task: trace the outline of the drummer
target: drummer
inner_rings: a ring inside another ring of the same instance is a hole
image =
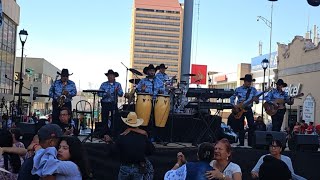
[[[165,87],[167,87],[171,85],[172,85],[173,82],[171,81],[176,77],[174,76],[171,78],[169,78],[169,77],[165,72],[168,67],[165,66],[165,64],[161,64],[155,68],[157,69],[155,70],[160,70],[158,71],[160,72],[156,73],[156,77],[158,78],[164,83]],[[169,93],[169,89],[166,89],[165,92],[165,94],[168,94]]]
[[[148,75],[146,77],[146,78],[141,79],[137,86],[137,91],[140,93],[148,93],[153,95],[153,99],[155,99],[157,94],[163,94],[165,90],[164,85],[164,84],[159,78],[155,76],[156,69],[153,64],[149,64],[149,66],[145,67],[143,70],[144,74]]]

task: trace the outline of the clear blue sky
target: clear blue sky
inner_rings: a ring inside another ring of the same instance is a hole
[[[80,80],[82,89],[89,88],[89,82],[93,82],[92,88],[98,88],[102,82],[106,80],[104,73],[111,68],[120,73],[119,81],[125,86],[125,69],[120,62],[129,65],[131,34],[131,20],[133,0],[120,0],[116,1],[108,0],[79,0],[75,1],[65,0],[46,1],[42,0],[18,0],[21,10],[20,24],[18,30],[25,28],[29,34],[25,47],[25,54],[29,57],[35,57],[44,58],[59,68],[67,68],[75,74],[70,77],[78,85]],[[258,42],[263,41],[263,53],[269,53],[269,28],[261,21],[257,22],[257,16],[263,16],[270,20],[270,12],[271,2],[264,0],[236,0],[232,1],[200,0],[200,11],[198,20],[198,5],[194,10],[194,26],[192,63],[207,64],[209,71],[219,71],[230,72],[235,71],[238,63],[245,62],[249,63],[252,57],[258,56]],[[306,0],[280,0],[274,3],[272,50],[277,50],[276,42],[287,43],[291,42],[295,35],[304,35],[307,29],[309,15],[309,29],[313,29],[314,24],[320,26],[320,7],[312,7],[308,5]],[[21,52],[21,44],[17,42],[17,57]],[[196,4],[199,0],[195,0]]]

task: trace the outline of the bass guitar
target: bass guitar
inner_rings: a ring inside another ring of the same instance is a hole
[[[244,113],[248,111],[244,109],[255,100],[252,99],[257,98],[258,98],[266,92],[268,92],[270,88],[267,90],[262,92],[255,96],[249,101],[245,103],[244,103],[245,101],[242,102],[237,105],[237,107],[232,109],[232,113],[233,113],[235,119],[240,119],[243,114]]]
[[[267,114],[271,116],[275,115],[279,109],[285,109],[285,100],[283,99],[276,99],[273,101],[275,104],[269,102],[265,102],[263,105],[264,108]],[[304,93],[300,93],[300,94],[290,97],[291,99],[298,98],[304,96]]]

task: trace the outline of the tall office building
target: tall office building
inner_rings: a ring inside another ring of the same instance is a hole
[[[133,11],[132,26],[133,24],[132,31],[131,58],[130,63],[131,67],[140,71],[143,72],[143,68],[151,64],[157,65],[164,63],[168,68],[165,72],[171,77],[177,74],[177,78],[180,78],[181,66],[182,45],[183,23],[183,5],[177,0],[135,0]]]
[[[19,25],[20,13],[20,8],[15,0],[2,0],[0,3],[0,8],[2,9],[2,13],[0,15],[1,20],[2,24],[0,27],[0,98],[2,105],[2,98],[7,106],[9,104],[8,102],[13,100],[14,86],[15,83],[13,82],[14,76],[14,67],[15,61],[16,47],[21,48],[21,44],[18,38],[17,41],[17,26]],[[0,115],[7,111],[0,107]]]

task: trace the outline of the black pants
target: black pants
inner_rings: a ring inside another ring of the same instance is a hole
[[[278,133],[281,129],[282,123],[283,123],[284,115],[286,111],[286,109],[279,109],[275,115],[271,116],[272,120],[272,131],[278,131]]]
[[[52,116],[52,122],[53,124],[57,124],[60,125],[60,119],[59,121],[60,111],[62,107],[67,107],[71,112],[72,110],[72,106],[71,102],[66,102],[60,109],[58,106],[58,102],[55,100],[53,100],[52,103],[52,109],[53,107]]]
[[[102,109],[101,115],[102,117],[102,125],[105,131],[105,133],[113,136],[117,135],[117,125],[115,125],[119,122],[116,122],[116,116],[119,114],[118,111],[117,105],[113,102],[103,102],[101,103]],[[111,121],[111,125],[109,129],[108,125],[108,121],[110,114],[111,111],[111,118],[110,116]]]
[[[244,125],[244,121],[245,117],[247,119],[247,123],[249,128],[248,133],[248,146],[252,146],[254,133],[254,120],[253,113],[251,108],[249,108],[248,107],[247,112],[243,113],[243,114],[239,120],[240,125],[239,138],[240,145],[244,145],[245,134]]]

